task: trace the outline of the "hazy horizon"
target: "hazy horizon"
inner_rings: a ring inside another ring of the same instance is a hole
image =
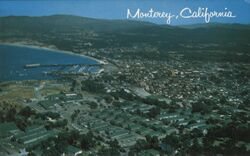
[[[86,18],[97,20],[101,20],[114,21],[125,21],[142,22],[149,23],[159,25],[176,26],[187,26],[191,25],[189,26],[196,25],[206,25],[223,24],[221,25],[225,24],[232,25],[236,24],[237,26],[237,24],[242,25],[250,25],[250,23],[228,23],[218,22],[202,23],[195,23],[179,24],[175,25],[175,24],[156,23],[155,23],[151,21],[143,20],[139,20],[123,19],[110,19],[98,18],[82,16],[78,15],[66,14],[52,14],[50,15],[44,15],[38,16],[40,15],[35,16],[25,15],[16,15],[0,16],[1,17],[43,17],[56,16],[60,15],[58,16],[73,16],[77,17]]]
[[[223,0],[219,1],[213,0],[197,0],[193,1],[181,0],[177,2],[173,0],[153,0],[155,1],[147,0],[143,1],[137,0],[126,0],[128,1],[122,0],[117,1],[113,0],[102,1],[100,0],[84,1],[86,0],[81,1],[73,0],[74,1],[62,0],[56,0],[52,1],[44,0],[45,1],[38,0],[34,1],[24,0],[20,0],[18,1],[14,0],[10,1],[4,0],[0,2],[0,16],[38,16],[63,15],[71,15],[92,18],[97,19],[120,20],[127,20],[127,9],[131,9],[134,13],[138,8],[146,13],[151,7],[154,11],[165,12],[170,12],[177,15],[182,8],[189,7],[192,11],[196,11],[200,7],[207,8],[211,11],[222,11],[226,8],[231,11],[238,17],[234,18],[217,18],[211,19],[211,23],[223,23],[250,24],[250,4],[249,0]],[[173,20],[171,25],[183,25],[204,24],[204,20],[200,18],[198,19],[187,19]],[[159,24],[166,24],[165,19],[152,19],[146,18],[148,19],[132,19],[138,21],[144,21]]]

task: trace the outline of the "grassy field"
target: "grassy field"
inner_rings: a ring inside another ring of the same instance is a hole
[[[39,86],[39,85],[43,84],[43,86],[40,90],[40,95],[45,96],[52,94],[56,94],[62,92],[66,92],[70,89],[64,85],[54,85],[57,84],[53,81],[21,81],[19,82],[6,82],[0,83],[0,90],[1,88],[0,95],[0,110],[5,110],[13,107],[18,108],[22,107],[24,103],[25,103],[29,100],[31,100],[37,98],[35,94],[35,87]]]

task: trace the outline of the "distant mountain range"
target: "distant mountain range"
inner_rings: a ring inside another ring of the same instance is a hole
[[[0,19],[1,29],[6,30],[17,30],[30,32],[31,31],[39,32],[42,31],[51,31],[56,29],[56,30],[60,31],[62,30],[67,32],[81,30],[86,29],[84,30],[103,31],[125,31],[131,29],[142,28],[140,27],[154,26],[155,24],[145,22],[141,22],[124,20],[110,20],[96,19],[77,16],[67,15],[54,15],[50,16],[33,17],[25,16],[12,16],[0,17]]]
[[[7,40],[13,38],[28,38],[40,40],[44,40],[43,36],[51,36],[44,41],[48,42],[57,42],[66,40],[66,38],[61,38],[63,33],[71,34],[83,33],[88,35],[80,35],[81,41],[87,42],[87,41],[91,42],[98,47],[107,47],[116,45],[125,46],[130,46],[136,43],[145,43],[162,47],[170,46],[170,44],[175,45],[182,43],[230,43],[249,44],[250,40],[250,25],[232,24],[221,24],[217,23],[176,26],[163,25],[159,25],[147,22],[124,20],[113,20],[95,19],[76,16],[68,15],[54,15],[50,16],[35,17],[21,16],[14,16],[0,17],[0,40]],[[77,40],[76,36],[73,40]],[[96,35],[89,35],[90,33]]]

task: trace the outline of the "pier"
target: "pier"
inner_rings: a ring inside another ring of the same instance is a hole
[[[105,65],[103,64],[27,64],[23,66],[25,67],[23,68],[32,68],[47,67],[71,67],[75,66],[88,67],[102,67]]]

